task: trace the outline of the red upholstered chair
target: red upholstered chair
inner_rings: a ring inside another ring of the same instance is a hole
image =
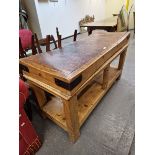
[[[43,53],[42,52],[39,44],[37,44],[35,40],[36,40],[35,37],[37,38],[37,37],[36,33],[34,36],[31,31],[27,29],[20,29],[19,32],[19,58],[27,57],[27,53],[26,52],[31,49],[32,50],[32,54],[34,55],[38,53]],[[20,78],[24,80],[23,76],[22,75],[22,71],[20,66],[19,68],[20,74]],[[38,49],[38,52],[37,51]]]
[[[41,147],[41,143],[38,136],[31,123],[26,114],[24,109],[24,105],[29,96],[29,93],[28,88],[24,82],[25,81],[19,80],[19,154],[22,155],[26,155],[33,154]]]
[[[26,29],[20,29],[19,32],[19,47],[20,51],[19,52],[20,58],[27,56],[26,52],[31,49],[32,49],[32,53],[33,55],[37,54],[37,50],[35,46],[35,37],[30,30]]]
[[[26,29],[23,29],[19,30],[19,36],[21,39],[21,41],[23,49],[31,48],[32,39],[31,41],[32,36],[32,32],[30,30]]]

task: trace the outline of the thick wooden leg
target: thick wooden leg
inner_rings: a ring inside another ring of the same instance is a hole
[[[51,51],[50,48],[50,35],[46,35],[46,52]]]
[[[127,50],[126,50],[122,53],[121,53],[118,66],[118,70],[122,70],[120,71],[122,72],[124,64]],[[117,79],[118,81],[121,77],[121,74],[123,73],[121,73],[119,77]]]
[[[77,96],[73,96],[69,101],[65,100],[63,100],[64,111],[66,120],[66,122],[68,129],[68,133],[71,141],[74,142],[77,140],[80,135],[79,128],[78,110]]]
[[[30,121],[32,121],[32,106],[30,102],[29,97],[26,101],[26,103],[24,105],[24,109]]]
[[[59,35],[58,38],[58,48],[62,48],[61,41],[61,35]]]
[[[108,76],[109,78],[108,74],[109,76],[110,63],[104,70],[103,76],[103,80],[102,87],[104,89],[106,89],[108,85]]]
[[[41,112],[42,117],[45,118],[45,116],[42,112],[42,108],[45,104],[47,101],[46,96],[44,91],[38,87],[30,83],[29,84],[30,86],[34,92],[37,99],[37,105],[38,105]]]
[[[88,35],[91,35],[93,30],[92,27],[88,27],[87,29],[88,33]]]

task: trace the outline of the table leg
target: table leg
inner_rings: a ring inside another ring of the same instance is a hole
[[[109,81],[108,77],[109,78],[108,74],[109,76],[110,63],[104,70],[103,75],[103,79],[102,88],[105,89],[106,89],[108,85],[108,79]]]
[[[120,55],[119,61],[118,70],[122,70],[120,71],[122,72],[124,64],[127,50],[123,51]],[[118,81],[121,77],[121,74],[123,73],[121,73],[119,77],[117,79]]]
[[[78,109],[77,96],[73,96],[70,100],[67,101],[67,100],[62,99],[63,102],[64,112],[66,120],[66,125],[67,123],[69,137],[72,142],[75,142],[78,138],[80,136],[79,127],[78,111]]]
[[[45,118],[45,116],[42,112],[42,108],[47,101],[44,90],[43,90],[31,83],[29,83],[29,84],[33,91],[35,95],[37,100],[37,104],[39,107],[39,109],[43,118]]]
[[[88,33],[88,35],[91,35],[93,30],[93,28],[92,27],[88,27],[87,29]]]
[[[112,27],[112,32],[116,32],[117,30],[117,25]]]

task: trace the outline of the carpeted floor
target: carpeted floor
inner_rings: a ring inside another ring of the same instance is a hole
[[[131,35],[130,44],[128,50],[125,64],[122,76],[120,80],[116,82],[112,88],[109,91],[106,96],[102,99],[98,105],[89,117],[82,127],[80,131],[80,137],[75,144],[70,143],[68,136],[66,132],[51,121],[50,120],[41,118],[35,108],[33,108],[33,124],[43,143],[42,147],[40,149],[36,154],[39,155],[129,155],[127,154],[134,155],[135,149],[134,151],[135,146],[134,134],[135,129],[134,128],[135,98],[135,63],[135,42],[132,32]],[[69,43],[73,39],[71,38],[62,41],[62,46]],[[88,34],[84,33],[86,34],[78,35],[78,38],[83,38]]]

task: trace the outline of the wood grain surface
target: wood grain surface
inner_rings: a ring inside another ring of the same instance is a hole
[[[101,56],[107,55],[109,51],[115,48],[117,48],[117,44],[118,45],[129,36],[129,33],[124,32],[114,33],[110,33],[104,32],[106,33],[94,33],[86,38],[70,44],[60,49],[57,49],[53,52],[43,53],[36,55],[31,56],[26,58],[20,59],[20,63],[29,67],[32,67],[33,69],[37,69],[43,72],[50,73],[48,74],[53,75],[61,78],[62,77],[68,80],[70,80],[87,68],[93,63],[98,60]],[[111,57],[111,55],[108,56]]]

